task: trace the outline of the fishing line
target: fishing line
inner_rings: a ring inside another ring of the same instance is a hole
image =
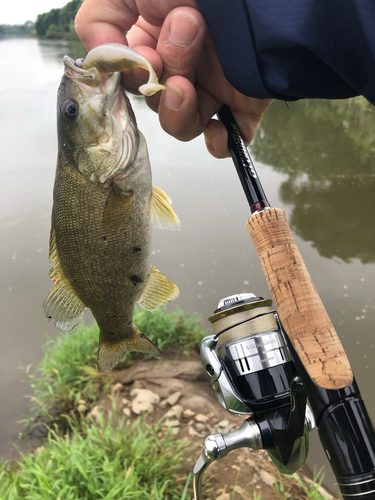
[[[213,182],[210,165],[210,159],[208,156],[206,161],[208,169],[212,188],[216,198],[220,206],[225,213],[228,217],[241,232],[243,234],[244,234],[243,227],[239,226],[239,225],[230,214],[226,209],[220,200]]]

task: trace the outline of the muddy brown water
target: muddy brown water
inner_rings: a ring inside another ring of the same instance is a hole
[[[359,116],[323,101],[275,103],[266,114],[250,150],[270,203],[285,210],[303,257],[348,355],[371,417],[375,422],[375,403],[372,386],[375,379],[375,230],[374,226],[375,168],[374,115],[363,113]],[[14,447],[20,427],[17,423],[20,414],[27,411],[28,385],[20,383],[23,377],[18,364],[35,366],[42,356],[42,346],[48,337],[56,337],[59,333],[44,317],[41,305],[50,288],[48,254],[51,206],[57,147],[55,106],[57,89],[62,72],[62,56],[67,54],[75,58],[85,56],[80,46],[59,41],[43,42],[32,39],[1,39],[0,44],[1,71],[0,86],[0,286],[1,356],[0,371],[0,456],[9,458],[15,455]],[[147,139],[153,172],[153,182],[168,193],[183,226],[180,232],[154,230],[154,266],[180,287],[181,295],[173,305],[206,318],[212,314],[220,298],[238,292],[249,291],[268,298],[269,293],[254,249],[244,227],[249,211],[231,160],[214,160],[206,151],[202,137],[185,144],[176,141],[161,130],[157,119],[140,98],[132,98],[133,106],[141,130]],[[310,468],[328,465],[315,430],[310,437],[311,445],[308,461]],[[332,488],[334,479],[327,466],[326,485]]]

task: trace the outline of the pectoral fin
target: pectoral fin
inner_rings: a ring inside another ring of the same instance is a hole
[[[152,265],[150,275],[145,287],[137,303],[143,308],[150,311],[154,310],[163,305],[175,299],[179,296],[179,290],[177,286],[162,276],[156,268]]]
[[[80,299],[76,295],[68,280],[64,275],[60,262],[57,250],[56,239],[53,217],[52,218],[52,224],[50,240],[50,250],[49,259],[54,265],[51,269],[49,275],[54,284],[47,297],[44,302],[43,307],[45,314],[48,319],[53,319],[56,327],[63,331],[70,331],[82,320],[86,307]]]
[[[174,211],[171,206],[172,203],[170,198],[166,194],[166,193],[159,188],[155,186],[153,186],[151,197],[151,211],[153,218],[153,222],[155,227],[163,229],[180,229],[180,222],[178,217]]]
[[[162,353],[143,333],[136,329],[136,335],[132,338],[118,342],[114,342],[106,340],[104,335],[101,333],[99,338],[98,367],[99,372],[104,372],[111,369],[122,360],[127,353],[131,351],[137,351],[150,354],[156,357],[160,357]]]

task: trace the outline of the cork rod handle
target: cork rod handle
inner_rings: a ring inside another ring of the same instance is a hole
[[[314,285],[293,237],[284,211],[277,208],[271,208],[254,214],[247,222],[246,228],[253,241],[259,258],[281,322],[293,345],[310,376],[317,385],[326,389],[339,389],[351,384],[353,380],[353,373],[341,343]]]

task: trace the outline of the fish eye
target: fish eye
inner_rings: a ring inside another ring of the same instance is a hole
[[[62,113],[65,118],[69,120],[75,120],[78,116],[78,106],[75,101],[71,100],[68,100],[63,103],[62,108]]]

